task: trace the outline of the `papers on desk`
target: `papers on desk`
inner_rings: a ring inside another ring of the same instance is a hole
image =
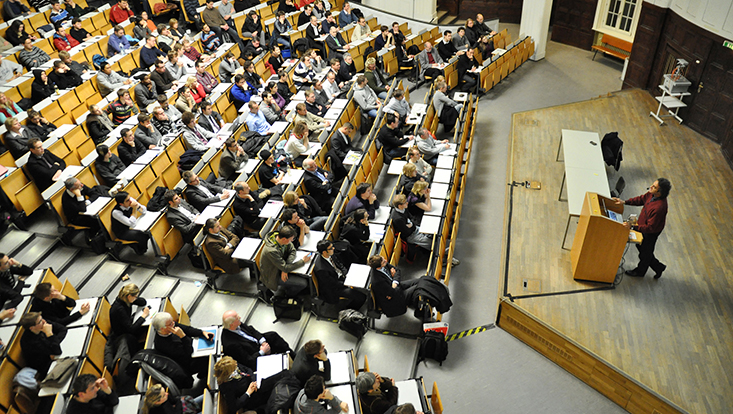
[[[116,178],[119,180],[125,180],[128,182],[132,180],[136,175],[146,167],[146,165],[135,164],[131,164],[123,170]]]
[[[380,242],[384,236],[385,232],[385,224],[369,223],[370,236],[369,241],[374,242]]]
[[[446,199],[449,194],[449,185],[442,183],[433,183],[431,187],[431,199]]]
[[[77,357],[82,355],[84,351],[84,346],[90,329],[93,329],[89,326],[84,327],[77,327],[72,329],[68,329],[66,336],[60,344],[62,351],[60,358],[71,357]]]
[[[146,165],[153,161],[158,155],[162,152],[163,148],[156,148],[152,149],[149,149],[132,163],[137,164]]]
[[[427,408],[424,399],[421,395],[420,391],[422,387],[417,379],[408,379],[410,380],[396,381],[395,386],[399,389],[397,405],[401,405],[407,403],[411,403],[417,411],[425,411]]]
[[[53,137],[56,138],[61,137],[63,136],[74,128],[76,127],[76,125],[70,124],[63,124],[53,131],[52,131],[48,134],[49,139]]]
[[[79,311],[84,304],[88,303],[90,306],[90,310],[79,319],[67,325],[68,329],[69,328],[80,326],[86,326],[92,324],[94,316],[96,315],[95,310],[97,306],[99,298],[94,298],[84,299],[80,299],[76,301],[76,305],[71,312],[72,314]]]
[[[159,218],[163,211],[152,212],[154,211],[148,211],[139,217],[138,217],[134,226],[133,225],[133,230],[146,231],[155,223],[155,221]]]
[[[292,273],[296,273],[306,275],[308,274],[308,271],[314,260],[310,260],[298,268],[292,271]],[[296,250],[296,257],[295,262],[302,260],[308,255],[312,255],[312,258],[316,255],[312,252],[301,250]]]
[[[348,410],[345,414],[356,414],[355,405],[358,405],[358,401],[356,399],[356,395],[355,386],[350,384],[345,384],[329,387],[327,388],[334,396],[339,398],[343,402],[345,402],[348,406]],[[343,411],[338,410],[339,414],[343,413]]]
[[[113,410],[113,414],[119,414],[134,413],[138,412],[138,407],[139,407],[142,396],[141,394],[135,394],[133,395],[119,397],[119,403],[115,406]]]
[[[370,223],[382,224],[386,224],[390,217],[391,211],[391,207],[387,206],[380,206],[375,212],[375,219],[369,219]]]
[[[45,273],[45,269],[38,269],[33,271],[33,273],[25,279],[24,283],[31,286],[26,287],[25,286],[21,292],[21,295],[28,295],[32,294],[36,286]],[[5,338],[1,338],[7,343],[10,342]],[[20,312],[16,312],[16,315],[20,316]]]
[[[61,182],[63,183],[66,179],[75,176],[80,172],[82,171],[84,167],[75,165],[68,165],[62,172],[56,181]]]
[[[464,102],[467,100],[468,94],[469,93],[463,92],[456,92],[453,98],[454,101],[459,102]]]
[[[338,108],[330,107],[326,113],[327,114],[324,114],[323,118],[327,120],[337,120],[340,116],[343,111],[343,109],[342,108]]]
[[[256,159],[257,158],[252,158],[247,160],[243,168],[240,169],[235,172],[239,173],[243,172],[249,175],[251,175],[259,164],[260,160]]]
[[[336,108],[341,109],[345,108],[348,103],[348,99],[335,99],[331,105],[331,108]]]
[[[222,147],[227,139],[228,139],[228,136],[220,135],[218,134],[218,135],[212,138],[207,142],[206,147],[210,148],[215,148],[217,149]],[[222,129],[221,131],[220,129],[220,134],[222,133],[224,134],[228,134],[227,130]]]
[[[318,154],[322,146],[322,144],[321,143],[317,143],[309,142],[309,147],[308,151],[305,152],[305,155],[312,157],[313,157]]]
[[[343,161],[342,164],[347,165],[353,165],[357,163],[358,163],[362,156],[362,154],[360,151],[356,151],[350,150],[346,155],[346,156]]]
[[[322,231],[311,231],[304,236],[304,240],[303,244],[298,249],[312,252],[316,252],[317,250],[316,246],[319,241],[325,239],[326,233]]]
[[[112,199],[111,197],[100,197],[96,199],[96,200],[86,207],[86,211],[82,214],[92,216],[96,216],[102,208],[108,204]]]
[[[455,159],[455,158],[448,155],[443,155],[443,153],[442,152],[439,156],[436,164],[436,168],[439,168],[452,170]],[[446,152],[448,151],[447,149]]]
[[[217,218],[224,212],[224,208],[220,206],[209,205],[200,213],[198,217],[194,222],[199,225],[204,225],[206,221],[210,218]]]
[[[443,216],[443,212],[446,200],[442,199],[432,199],[431,197],[431,203],[432,207],[431,211],[423,213],[425,214],[423,215],[432,216],[436,216],[441,217]]]
[[[276,354],[272,355],[259,356],[257,359],[257,386],[260,387],[263,380],[279,373],[289,368],[289,356],[286,354]]]
[[[424,215],[422,219],[421,224],[419,227],[419,232],[425,234],[437,234],[440,228],[440,224],[442,217],[438,216],[432,216]]]
[[[225,189],[223,193],[220,193],[216,195],[220,197],[223,194],[229,194],[229,197],[222,200],[222,199],[216,202],[209,205],[210,206],[226,208],[232,200],[232,197],[236,196],[234,191],[229,189]]]
[[[399,147],[403,148],[410,148],[415,145],[415,139],[414,137],[404,144]]]
[[[256,238],[250,238],[246,237],[241,239],[235,250],[232,255],[233,258],[238,259],[252,261],[259,248],[262,243],[262,239]]]
[[[432,182],[435,183],[450,183],[453,173],[453,171],[448,169],[435,169],[435,171]]]
[[[368,285],[369,275],[371,270],[370,266],[361,264],[353,263],[350,267],[345,279],[344,285],[362,289],[366,289]]]
[[[284,132],[290,123],[289,122],[281,121],[275,121],[268,130],[267,133],[268,134],[276,133],[281,134]]]
[[[300,181],[304,173],[304,170],[293,169],[291,167],[284,176],[281,182],[283,184],[298,184]]]
[[[353,380],[354,370],[352,353],[349,351],[338,351],[340,352],[329,353],[328,356],[331,366],[331,379],[325,382],[329,385],[349,383]]]
[[[274,218],[279,217],[281,211],[284,205],[283,201],[273,200],[269,200],[265,205],[260,212],[259,217],[268,218]]]
[[[217,344],[220,339],[220,327],[214,326],[205,327],[200,329],[203,331],[212,333],[214,336],[212,340],[210,341],[203,338],[196,338],[193,342],[193,349],[192,356],[193,358],[211,355],[215,354],[217,349]]]
[[[392,160],[388,169],[388,174],[393,175],[401,175],[404,166],[407,162],[408,161],[400,160]]]
[[[150,311],[148,316],[143,324],[144,326],[148,326],[151,322],[153,317],[159,312],[162,302],[162,298],[152,298],[147,300],[146,306],[150,308]],[[136,311],[133,316],[133,323],[138,318],[142,316],[142,311],[144,307],[138,306]]]

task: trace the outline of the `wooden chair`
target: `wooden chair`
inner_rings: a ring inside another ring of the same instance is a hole
[[[102,224],[105,229],[106,229],[111,241],[115,242],[115,246],[119,248],[125,245],[129,245],[137,242],[133,241],[120,239],[115,235],[112,229],[111,223],[112,217],[112,211],[116,204],[115,200],[111,201],[99,212],[98,217]]]

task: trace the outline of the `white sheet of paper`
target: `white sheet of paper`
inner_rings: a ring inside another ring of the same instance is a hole
[[[353,263],[350,267],[345,279],[344,285],[364,289],[368,286],[367,285],[371,268],[367,265]]]

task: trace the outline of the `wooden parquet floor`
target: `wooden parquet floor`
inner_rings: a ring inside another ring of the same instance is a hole
[[[615,130],[624,142],[623,159],[619,173],[608,173],[613,184],[621,174],[628,184],[621,198],[639,195],[658,177],[667,177],[672,183],[666,227],[657,243],[656,256],[669,267],[660,280],[654,280],[652,271],[644,278],[625,277],[615,289],[609,290],[520,299],[516,303],[548,324],[635,379],[689,412],[700,413],[733,413],[733,219],[733,172],[722,156],[718,145],[672,119],[661,126],[648,114],[658,103],[645,91],[631,90],[588,101],[515,114],[513,118],[513,138],[510,147],[509,178],[516,181],[537,180],[542,182],[541,191],[514,189],[507,291],[514,296],[585,289],[600,285],[572,280],[569,250],[560,250],[567,217],[567,202],[556,201],[565,165],[555,161],[561,129],[596,131],[601,136]],[[624,268],[633,269],[638,261],[636,249],[632,247],[626,252]],[[575,227],[571,225],[567,246],[571,245]],[[628,207],[625,213],[638,212],[640,208]]]

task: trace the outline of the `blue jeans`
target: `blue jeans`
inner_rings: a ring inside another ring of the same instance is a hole
[[[376,118],[378,112],[377,109],[372,109],[367,112],[367,115],[372,118]]]
[[[384,101],[387,97],[388,94],[385,90],[377,95],[379,99],[383,100]]]

